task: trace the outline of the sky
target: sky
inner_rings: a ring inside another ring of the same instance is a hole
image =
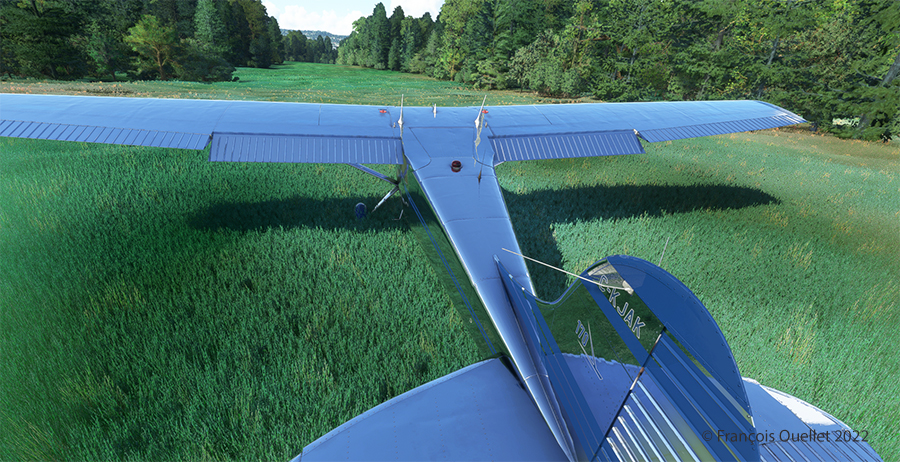
[[[395,7],[401,6],[406,16],[420,17],[426,12],[430,12],[433,19],[437,17],[444,0],[320,0],[316,1],[306,0],[262,0],[269,15],[275,17],[282,29],[303,30],[317,30],[330,32],[339,35],[349,35],[352,31],[352,23],[361,17],[371,15],[376,4],[381,1],[385,6],[389,18]]]

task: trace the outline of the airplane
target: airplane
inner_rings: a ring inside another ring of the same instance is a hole
[[[210,148],[210,162],[345,163],[391,185],[372,213],[399,192],[411,228],[439,270],[455,305],[464,314],[484,356],[483,360],[386,401],[343,424],[306,446],[293,461],[337,460],[882,460],[861,434],[815,406],[741,376],[727,341],[710,313],[686,286],[654,263],[626,255],[607,256],[585,269],[555,303],[537,297],[494,170],[502,162],[644,153],[643,143],[773,128],[804,122],[801,116],[760,101],[715,101],[506,106],[436,107],[378,106],[3,94],[0,98],[0,136],[203,150]],[[381,174],[367,164],[395,165],[396,175]],[[362,203],[355,210],[360,218],[369,213]]]

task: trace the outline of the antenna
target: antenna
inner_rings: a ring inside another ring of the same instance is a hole
[[[401,140],[403,136],[403,104],[404,96],[405,95],[401,94],[401,99],[400,114],[399,119],[397,123],[399,126],[401,130]]]
[[[575,277],[582,280],[596,285],[600,287],[623,290],[630,295],[633,294],[634,290],[627,282],[622,280],[624,287],[621,287],[603,284],[596,280],[592,280],[556,267],[540,261],[504,248],[501,249],[503,250],[521,257],[564,273]]]
[[[663,258],[665,254],[669,241],[669,237],[668,236],[664,247],[664,248],[657,264],[657,266],[660,266]]]
[[[588,337],[590,341],[591,347],[590,361],[588,363],[593,371],[595,373],[599,380],[603,380],[603,378],[596,366],[596,359],[594,351],[593,340],[592,334],[590,330],[590,325],[588,322]],[[582,342],[578,342],[583,352],[584,356],[589,356]]]

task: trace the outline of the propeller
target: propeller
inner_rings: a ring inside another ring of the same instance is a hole
[[[408,162],[404,154],[404,160],[403,164],[398,166],[396,178],[391,178],[387,177],[360,165],[352,165],[355,167],[366,172],[374,175],[394,185],[394,186],[377,204],[372,210],[373,213],[392,196],[400,190],[400,182],[404,177],[408,168]],[[403,118],[404,95],[401,95],[401,102],[399,119],[396,123],[400,130],[401,147],[403,142],[403,127],[404,123]],[[404,204],[406,204],[405,200],[400,196]]]

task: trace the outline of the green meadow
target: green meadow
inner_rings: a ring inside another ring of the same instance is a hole
[[[353,205],[363,201],[371,209],[386,191],[383,182],[341,165],[209,163],[205,152],[0,138],[0,459],[285,460],[334,427],[381,402],[479,360],[475,345],[418,243],[399,216],[403,206],[396,198],[365,221],[354,218]],[[628,254],[656,262],[690,287],[710,310],[732,348],[742,375],[804,399],[869,435],[869,441],[885,460],[900,460],[900,356],[896,352],[900,320],[900,146],[849,141],[783,129],[646,145],[646,155],[502,164],[497,172],[524,254],[577,273],[608,254]],[[240,69],[238,83],[0,81],[0,92],[266,100],[395,105],[403,93],[410,105],[478,105],[485,93],[412,75],[328,65],[288,64],[270,70]],[[563,274],[529,265],[540,298],[553,300],[572,282]],[[524,92],[488,92],[488,105],[551,102]]]

